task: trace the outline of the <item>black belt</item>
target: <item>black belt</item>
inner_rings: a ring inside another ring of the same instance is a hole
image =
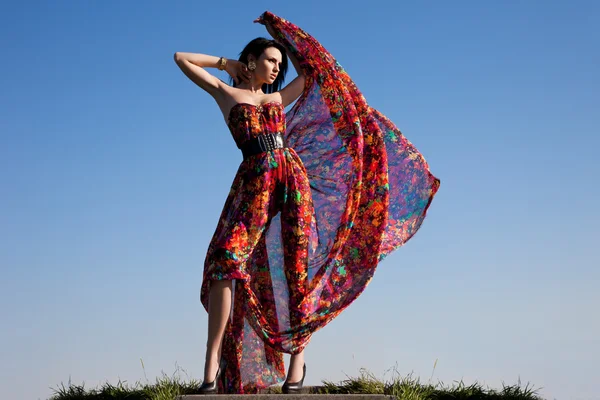
[[[255,138],[250,139],[243,143],[240,148],[245,159],[253,155],[280,148],[287,148],[284,137],[283,137],[282,133],[277,133],[273,134],[269,133],[267,134],[263,134]]]

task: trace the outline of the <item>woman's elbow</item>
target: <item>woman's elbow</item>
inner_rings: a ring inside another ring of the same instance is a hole
[[[184,58],[181,52],[175,52],[174,55],[174,59],[175,63],[180,64],[184,59]]]

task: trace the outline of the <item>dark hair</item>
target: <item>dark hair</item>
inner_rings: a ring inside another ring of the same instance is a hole
[[[279,91],[283,83],[284,82],[288,67],[288,61],[285,48],[277,42],[263,37],[259,37],[249,42],[244,48],[240,54],[239,61],[245,64],[248,64],[248,57],[251,53],[257,59],[261,56],[265,49],[272,47],[278,48],[282,55],[282,60],[277,77],[272,84],[263,84],[262,89],[264,93],[271,93]],[[232,77],[228,78],[235,88],[236,86],[235,82]]]

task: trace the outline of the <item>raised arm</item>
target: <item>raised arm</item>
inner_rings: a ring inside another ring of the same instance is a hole
[[[228,86],[227,84],[205,70],[205,68],[218,68],[219,57],[203,54],[196,53],[176,52],[174,56],[175,61],[186,76],[193,82],[213,96],[215,99],[220,100],[219,98],[223,92],[224,85]],[[236,60],[227,60],[225,71],[238,83],[240,79],[249,79],[249,73],[241,68],[242,63]]]
[[[298,76],[282,89],[280,91],[281,96],[283,104],[287,106],[299,97],[302,93],[305,87],[305,76],[303,71],[298,61],[294,55],[288,50],[286,50],[287,55],[293,64]],[[277,37],[269,24],[266,24],[266,28],[269,34],[277,41]]]
[[[286,51],[288,56],[292,62],[298,75],[298,76],[282,89],[280,91],[282,99],[284,105],[289,105],[301,95],[305,87],[305,76],[303,71],[300,66],[298,61],[290,51]]]

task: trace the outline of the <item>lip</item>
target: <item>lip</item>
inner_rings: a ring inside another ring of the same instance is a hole
[[[277,77],[276,73],[275,75],[273,74],[270,76],[274,79],[278,78]]]

